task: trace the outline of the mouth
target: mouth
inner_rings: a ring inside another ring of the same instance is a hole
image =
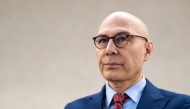
[[[108,68],[113,68],[111,69],[116,68],[117,68],[121,66],[121,64],[117,63],[107,63],[102,65],[104,65],[104,66]]]

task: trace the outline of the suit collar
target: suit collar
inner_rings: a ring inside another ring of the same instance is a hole
[[[164,107],[167,103],[169,99],[170,98],[164,98],[162,94],[160,92],[158,88],[153,85],[150,81],[146,79],[147,82],[142,95],[138,105],[137,108],[138,109],[163,109]]]

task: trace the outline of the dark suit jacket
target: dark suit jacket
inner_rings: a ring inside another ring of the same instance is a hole
[[[147,82],[137,107],[137,109],[190,109],[190,96],[167,91],[162,89],[159,89],[152,84],[151,82],[146,79]],[[105,89],[106,91],[105,85],[100,92],[96,94],[92,95],[79,99],[67,104],[64,109],[103,109],[103,108],[105,101]]]

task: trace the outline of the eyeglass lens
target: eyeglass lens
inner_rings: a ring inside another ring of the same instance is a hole
[[[105,48],[107,45],[109,41],[109,39],[113,39],[114,44],[118,47],[124,47],[127,43],[127,36],[124,34],[118,34],[120,35],[116,35],[115,37],[108,38],[110,37],[104,36],[100,36],[96,37],[95,42],[96,46],[99,48]]]

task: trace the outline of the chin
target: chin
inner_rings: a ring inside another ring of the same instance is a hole
[[[121,79],[120,75],[113,73],[105,73],[107,74],[103,74],[103,77],[108,81],[121,81]]]

